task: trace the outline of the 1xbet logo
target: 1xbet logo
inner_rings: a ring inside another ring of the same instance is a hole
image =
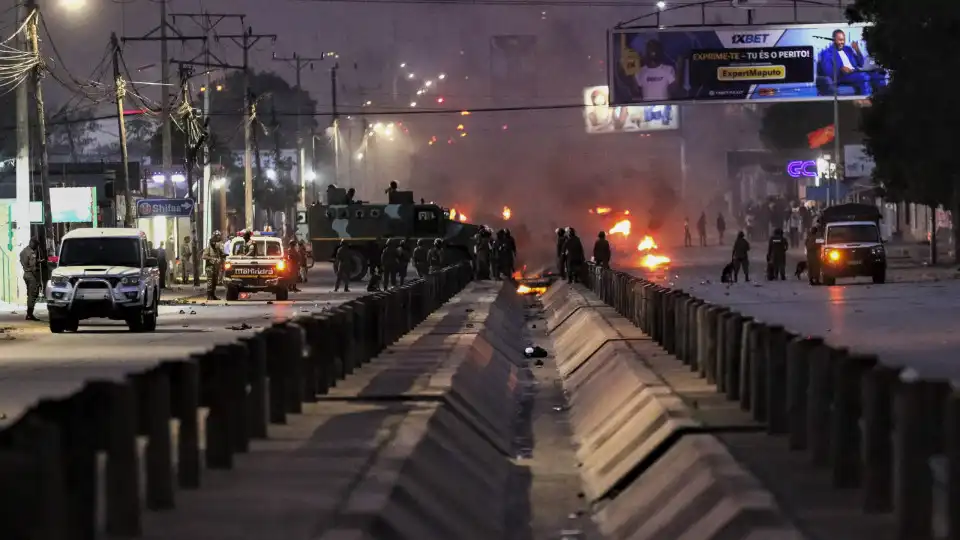
[[[732,37],[732,44],[766,44],[769,34],[734,34]]]

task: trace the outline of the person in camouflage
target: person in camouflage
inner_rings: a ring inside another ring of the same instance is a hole
[[[40,243],[37,238],[31,238],[27,246],[23,248],[19,255],[20,262],[23,270],[23,278],[26,288],[27,299],[26,320],[31,321],[36,321],[40,320],[34,314],[35,305],[42,288],[42,276],[39,251]]]
[[[443,242],[440,238],[434,240],[434,244],[428,253],[427,259],[429,271],[431,273],[439,272],[443,267],[444,258],[443,255]]]
[[[418,239],[417,246],[413,252],[413,264],[418,274],[418,276],[422,278],[426,276],[429,271],[429,265],[427,260],[430,247],[430,240],[425,238]]]
[[[350,246],[341,239],[335,255],[335,262],[336,280],[334,292],[338,292],[341,284],[344,286],[344,292],[350,292],[349,286],[352,269],[353,259]]]
[[[515,270],[516,262],[516,245],[508,229],[503,229],[503,236],[498,254],[498,258],[501,268],[501,273],[505,275],[508,279],[511,278]]]
[[[485,227],[478,233],[479,239],[475,247],[476,253],[477,266],[475,275],[477,280],[485,280],[490,279],[492,259],[492,244],[489,230]]]
[[[396,251],[397,255],[397,268],[399,281],[399,285],[404,285],[408,270],[409,264],[411,259],[411,255],[408,248],[409,239],[406,238],[399,241],[398,246]]]
[[[207,282],[206,291],[208,300],[219,300],[215,293],[220,278],[223,260],[224,260],[224,253],[219,232],[215,232],[210,238],[208,247],[204,249],[202,257],[206,264]]]
[[[385,290],[391,287],[396,287],[399,269],[399,263],[397,253],[397,243],[395,238],[388,238],[381,254],[381,265],[383,273],[383,286]]]

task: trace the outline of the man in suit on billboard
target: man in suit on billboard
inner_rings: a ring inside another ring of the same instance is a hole
[[[832,95],[835,91],[835,85],[853,87],[857,95],[869,96],[872,91],[870,72],[864,71],[865,59],[858,42],[854,41],[850,45],[846,45],[846,36],[844,30],[836,29],[832,35],[833,43],[819,54],[818,71],[818,86],[820,95]]]

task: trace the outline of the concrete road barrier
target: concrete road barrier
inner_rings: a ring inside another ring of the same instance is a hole
[[[449,268],[389,292],[356,299],[332,311],[299,317],[266,329],[255,335],[189,358],[159,362],[138,373],[111,380],[92,380],[73,395],[43,400],[0,431],[0,503],[6,510],[0,522],[0,539],[85,539],[108,535],[136,537],[142,534],[144,510],[168,510],[176,507],[177,487],[186,490],[202,489],[205,473],[235,468],[237,457],[249,451],[251,441],[266,437],[268,425],[282,425],[311,402],[365,363],[464,288],[472,280],[468,265]]]
[[[598,512],[597,519],[604,537],[610,540],[657,540],[687,538],[701,540],[738,539],[751,540],[800,540],[804,538],[784,516],[773,498],[752,475],[743,469],[714,437],[703,435],[689,435],[676,442],[671,449],[617,497]]]
[[[945,380],[922,380],[914,371],[883,363],[883,358],[862,355],[815,336],[799,336],[782,327],[746,317],[727,309],[624,273],[590,265],[587,283],[594,293],[614,308],[627,310],[628,316],[665,349],[675,351],[681,362],[716,386],[717,392],[738,404],[766,428],[768,435],[784,440],[783,452],[805,453],[811,468],[828,470],[828,480],[823,489],[858,490],[862,518],[851,508],[850,520],[888,514],[894,526],[886,528],[896,540],[912,540],[960,537],[960,475],[945,472],[960,469],[960,414],[958,392]],[[589,296],[578,301],[583,305],[590,302]]]
[[[557,364],[568,401],[568,416],[576,444],[586,499],[598,509],[594,517],[606,539],[729,538],[802,538],[758,480],[740,466],[721,443],[709,433],[718,429],[755,429],[748,416],[732,405],[721,412],[706,393],[713,388],[697,382],[676,356],[692,357],[692,334],[687,324],[699,306],[683,295],[648,286],[637,286],[620,276],[612,275],[591,281],[610,288],[604,293],[612,308],[597,307],[587,293],[567,284],[556,284],[545,307],[556,323],[552,333]],[[703,351],[710,350],[713,358],[703,357],[700,363],[719,369],[717,349],[704,333]],[[673,355],[635,325],[646,324],[670,343]],[[576,312],[563,305],[564,300],[577,306]],[[617,293],[632,297],[614,302]],[[702,317],[716,315],[704,308]],[[680,369],[671,369],[669,363],[674,362]]]
[[[432,375],[429,395],[440,399],[429,403],[418,403],[399,425],[390,445],[381,453],[348,498],[334,523],[339,524],[319,537],[323,540],[342,538],[432,540],[505,538],[506,508],[504,496],[513,464],[513,423],[517,413],[518,367],[523,361],[521,334],[523,312],[511,285],[473,284],[446,307],[457,319],[435,313],[419,328],[379,356],[372,365],[403,366]],[[442,369],[436,371],[408,365],[408,359],[419,351],[437,353],[429,338],[457,339],[446,351]],[[420,390],[406,397],[427,396]],[[446,322],[430,321],[443,316]]]

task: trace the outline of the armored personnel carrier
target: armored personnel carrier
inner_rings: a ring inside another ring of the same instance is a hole
[[[369,260],[379,256],[389,238],[403,238],[411,252],[419,240],[440,238],[444,240],[449,260],[470,260],[474,238],[481,226],[450,219],[450,210],[433,203],[416,203],[411,191],[390,191],[388,203],[376,203],[352,200],[345,188],[333,188],[327,189],[327,201],[323,204],[315,204],[308,209],[308,225],[315,261],[332,261],[335,248],[342,239],[351,246],[351,255],[353,259],[351,280],[360,280],[367,274]]]

